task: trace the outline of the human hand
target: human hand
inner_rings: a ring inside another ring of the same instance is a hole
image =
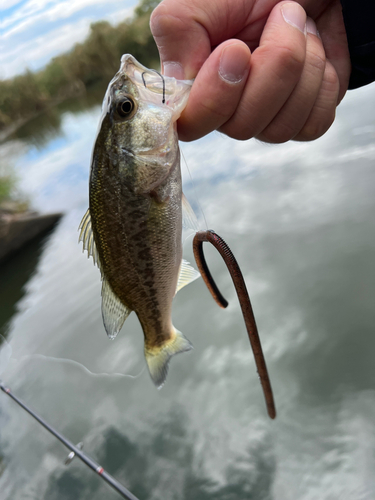
[[[152,13],[150,26],[159,49],[164,74],[184,79],[195,78],[188,103],[178,123],[179,137],[186,141],[195,140],[216,129],[234,138],[243,140],[255,137],[266,142],[279,143],[291,140],[313,140],[324,134],[333,122],[336,107],[347,90],[351,68],[344,24],[339,0],[301,0],[297,2],[273,0],[164,0]]]

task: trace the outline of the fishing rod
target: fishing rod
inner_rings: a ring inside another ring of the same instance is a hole
[[[67,464],[71,462],[75,455],[79,457],[85,464],[93,470],[125,499],[129,500],[140,500],[128,490],[89,456],[81,450],[82,443],[75,445],[51,426],[11,392],[10,388],[5,386],[5,385],[0,379],[0,389],[11,398],[20,406],[25,410],[44,427],[67,447],[71,451],[65,463]]]

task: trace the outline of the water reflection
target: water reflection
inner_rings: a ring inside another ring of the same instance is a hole
[[[90,152],[100,110],[99,106],[75,115],[65,110],[61,117],[62,135],[48,142],[41,151],[31,144],[22,155],[12,157],[28,188],[35,194],[34,203],[44,209],[64,210],[68,213],[49,240],[12,318],[10,336],[14,355],[3,377],[16,392],[73,442],[85,441],[85,450],[142,499],[242,500],[248,498],[280,500],[346,498],[374,498],[375,398],[374,335],[375,247],[374,195],[375,121],[368,103],[375,90],[370,87],[350,96],[339,109],[337,123],[324,138],[311,144],[288,144],[278,147],[232,141],[215,134],[183,148],[195,182],[196,192],[209,224],[228,241],[242,267],[249,288],[274,387],[279,418],[269,423],[240,312],[227,272],[214,252],[206,251],[213,274],[231,304],[226,312],[219,309],[199,280],[177,294],[173,307],[174,324],[193,342],[195,350],[171,362],[170,376],[162,391],[155,390],[144,367],[142,332],[135,316],[131,314],[118,338],[112,343],[105,336],[100,313],[100,279],[98,270],[82,256],[76,227],[87,207],[87,183]],[[4,500],[26,497],[29,492],[42,499],[78,498],[83,499],[116,498],[116,494],[76,460],[65,469],[65,450],[10,402],[0,399],[1,451],[4,467],[0,485]],[[142,374],[135,378],[100,374]],[[185,258],[193,261],[188,239]]]
[[[50,229],[45,233],[34,239],[27,245],[21,249],[11,258],[4,262],[0,266],[0,277],[1,275],[0,289],[0,346],[3,339],[1,336],[6,337],[8,333],[9,326],[9,322],[17,310],[17,304],[26,293],[25,285],[30,279],[35,271],[39,259],[44,249],[46,244],[54,229]]]
[[[90,89],[90,92],[86,93],[77,97],[66,100],[50,108],[47,108],[44,112],[37,115],[23,124],[6,137],[6,141],[12,141],[21,140],[40,149],[47,145],[49,141],[58,137],[63,133],[62,128],[62,122],[64,113],[70,113],[75,115],[83,112],[101,104],[106,87],[106,85],[97,85]]]
[[[220,485],[196,469],[194,458],[194,447],[186,431],[186,423],[183,418],[183,413],[175,411],[160,423],[158,431],[143,438],[141,443],[132,440],[115,428],[108,427],[100,438],[100,446],[91,443],[96,456],[105,469],[110,471],[130,489],[139,498],[165,499],[182,498],[189,500],[222,500],[244,498],[270,499],[275,468],[274,458],[270,455],[268,445],[262,443],[257,450],[252,449],[239,460],[230,465],[226,472],[225,485]],[[83,499],[117,498],[118,495],[112,492],[97,479],[93,480],[88,470],[67,470],[60,467],[52,476],[44,496],[45,500],[78,498]],[[247,464],[250,460],[255,466],[250,471]]]
[[[40,149],[51,140],[57,137],[61,134],[61,113],[55,108],[49,108],[46,112],[36,116],[21,126],[8,137],[8,140],[17,140],[26,141],[30,144]]]

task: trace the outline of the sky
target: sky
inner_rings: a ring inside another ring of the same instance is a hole
[[[89,32],[90,23],[105,19],[115,25],[131,16],[134,8],[137,4],[138,0],[0,0],[0,79],[5,79],[24,72],[26,68],[33,70],[39,69],[48,63],[51,58],[72,48],[76,43],[84,40]]]

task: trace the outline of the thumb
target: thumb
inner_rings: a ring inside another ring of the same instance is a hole
[[[161,64],[163,73],[168,76],[172,76],[179,79],[191,79],[195,77],[206,59],[208,58],[211,52],[211,45],[209,36],[202,23],[197,20],[197,6],[193,7],[190,0],[190,4],[185,0],[180,0],[176,2],[172,0],[165,0],[156,7],[151,16],[150,21],[150,28],[158,48],[161,60]]]

